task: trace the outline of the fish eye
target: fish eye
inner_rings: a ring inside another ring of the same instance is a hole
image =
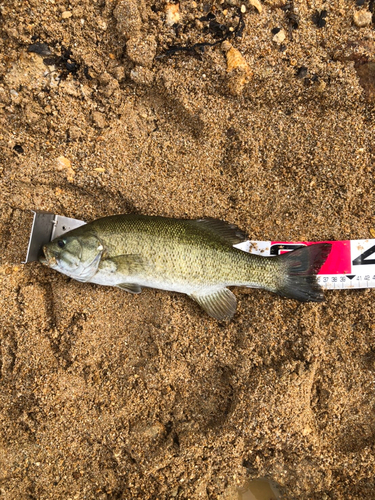
[[[58,239],[57,244],[60,248],[64,248],[64,247],[66,243],[67,242],[63,240],[59,240]]]

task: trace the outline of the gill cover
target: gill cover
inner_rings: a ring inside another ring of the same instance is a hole
[[[95,236],[90,234],[81,236],[69,236],[59,237],[43,247],[45,258],[40,260],[45,264],[52,268],[77,280],[83,282],[89,281],[96,273],[104,250],[100,240]]]

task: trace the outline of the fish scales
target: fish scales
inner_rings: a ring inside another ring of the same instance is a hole
[[[140,254],[147,262],[147,266],[144,270],[144,278],[150,280],[154,279],[158,282],[165,281],[184,284],[189,287],[193,284],[199,287],[217,285],[238,286],[251,283],[257,284],[261,281],[259,274],[263,274],[263,283],[271,287],[275,286],[275,271],[278,267],[277,262],[249,254],[235,248],[231,245],[213,238],[206,230],[198,225],[194,226],[190,221],[176,219],[128,217],[124,218],[102,219],[91,225],[107,247],[108,256],[113,257],[124,254]]]

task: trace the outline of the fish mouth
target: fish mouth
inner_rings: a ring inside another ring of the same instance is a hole
[[[48,255],[48,250],[46,246],[43,246],[41,255],[39,257],[39,261],[43,264],[49,267],[52,267],[57,265],[56,257],[52,255]]]

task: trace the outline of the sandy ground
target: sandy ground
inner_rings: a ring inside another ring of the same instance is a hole
[[[135,297],[119,290],[75,282],[37,263],[23,265],[33,208],[89,221],[113,213],[139,213],[189,218],[210,216],[236,223],[254,239],[316,240],[369,238],[375,225],[374,158],[374,25],[371,18],[372,1],[336,0],[263,0],[260,12],[246,0],[242,34],[236,2],[185,1],[173,8],[160,0],[5,0],[0,3],[0,324],[0,497],[6,499],[85,498],[89,499],[236,498],[235,489],[255,477],[271,477],[287,499],[374,499],[375,478],[375,349],[374,290],[327,292],[325,304],[302,304],[256,290],[236,290],[239,308],[230,324],[218,324],[185,296],[150,289]],[[166,53],[169,47],[217,41],[227,33],[240,34],[214,46]]]

